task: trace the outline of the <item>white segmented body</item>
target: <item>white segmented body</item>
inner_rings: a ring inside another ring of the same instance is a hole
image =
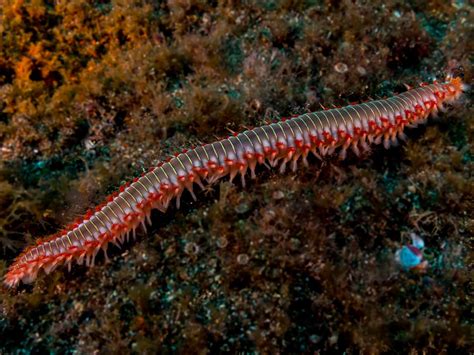
[[[403,131],[406,126],[424,122],[429,115],[442,109],[443,103],[456,99],[465,88],[459,79],[453,79],[447,83],[436,83],[410,90],[394,97],[323,111],[303,114],[293,118],[242,132],[234,136],[181,153],[135,180],[109,199],[81,221],[73,225],[66,231],[27,248],[15,261],[5,277],[5,283],[11,287],[17,286],[20,281],[32,282],[41,268],[50,273],[57,265],[77,260],[80,264],[85,260],[87,264],[93,263],[95,255],[101,248],[105,251],[109,242],[121,242],[131,231],[135,236],[135,230],[140,224],[144,225],[154,207],[164,212],[173,198],[177,198],[178,206],[182,192],[186,189],[195,197],[192,186],[196,183],[202,186],[204,181],[212,183],[227,175],[232,179],[239,174],[245,184],[244,176],[249,169],[254,178],[256,165],[268,162],[271,167],[280,163],[280,171],[284,171],[288,162],[295,170],[300,157],[306,165],[309,151],[319,157],[333,152],[336,148],[340,148],[340,157],[344,157],[349,147],[358,155],[360,149],[368,149],[368,143],[383,143],[386,148],[396,143],[398,137],[404,137]]]

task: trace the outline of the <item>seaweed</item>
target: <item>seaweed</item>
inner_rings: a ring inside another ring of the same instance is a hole
[[[59,270],[18,291],[0,290],[0,352],[197,352],[320,352],[433,352],[468,352],[472,350],[469,289],[472,251],[468,240],[473,234],[473,149],[472,94],[469,90],[464,99],[424,127],[409,131],[407,141],[388,151],[377,147],[369,156],[310,161],[310,167],[280,175],[262,168],[246,188],[226,182],[198,194],[198,202],[185,195],[182,209],[152,214],[153,226],[123,249],[109,248],[109,262],[99,255],[96,267]],[[0,276],[23,245],[60,228],[102,200],[120,184],[179,150],[284,116],[386,96],[404,90],[404,86],[443,78],[448,74],[463,75],[464,82],[472,83],[472,5],[434,0],[400,1],[185,1],[8,1],[3,2],[0,21]],[[430,266],[422,273],[402,270],[395,262],[395,252],[408,243],[411,232],[421,236],[426,244],[424,254]]]

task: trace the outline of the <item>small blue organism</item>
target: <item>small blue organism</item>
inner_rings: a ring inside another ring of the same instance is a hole
[[[402,269],[406,271],[411,270],[416,270],[421,271],[425,270],[428,266],[428,262],[424,259],[422,250],[425,245],[423,239],[414,233],[411,233],[410,236],[412,240],[412,244],[408,244],[397,250],[395,254],[395,259]]]

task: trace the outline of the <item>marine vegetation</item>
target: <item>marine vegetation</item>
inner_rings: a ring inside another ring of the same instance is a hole
[[[97,253],[94,267],[76,266],[78,258],[48,274],[39,270],[33,283],[0,288],[0,353],[253,353],[472,353],[471,285],[474,194],[474,126],[471,89],[445,106],[447,110],[414,129],[405,126],[406,141],[382,137],[379,145],[361,142],[346,148],[346,159],[339,159],[351,127],[340,133],[327,126],[326,120],[348,123],[372,115],[370,109],[406,106],[394,98],[414,90],[420,93],[456,78],[473,87],[473,8],[469,1],[411,0],[257,0],[159,0],[69,0],[4,0],[0,9],[0,278],[4,279],[21,250],[33,250],[39,237],[53,235],[90,210],[95,224],[95,208],[121,188],[140,198],[133,179],[144,173],[151,181],[140,179],[146,188],[157,185],[148,169],[160,165],[168,175],[197,150],[202,159],[231,152],[234,142],[257,149],[257,137],[295,133],[316,127],[310,146],[325,144],[307,156],[308,168],[299,155],[297,172],[291,172],[292,160],[307,148],[277,152],[279,167],[287,159],[285,174],[258,163],[255,179],[248,179],[251,167],[248,163],[244,188],[238,171],[234,184],[223,178],[202,190],[194,186],[195,201],[185,189],[177,209],[174,196],[165,212],[151,210],[146,232],[138,226],[135,241],[115,233],[106,253]],[[221,164],[192,173],[204,184]],[[407,113],[401,112],[402,120],[375,122],[382,130],[403,124]],[[122,210],[112,202],[120,221],[115,228],[122,227]],[[116,201],[125,210],[134,197]],[[432,111],[432,103],[420,102],[421,110]],[[423,249],[412,240],[414,234],[424,241]],[[91,265],[93,252],[82,258]],[[354,103],[384,102],[360,107]],[[343,146],[327,147],[332,139]],[[55,243],[48,252],[64,247]],[[70,241],[85,245],[84,239]]]

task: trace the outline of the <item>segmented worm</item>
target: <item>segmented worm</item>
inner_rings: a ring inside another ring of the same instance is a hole
[[[289,163],[294,171],[300,158],[306,166],[309,152],[319,157],[331,154],[338,148],[342,159],[350,147],[357,155],[360,149],[366,150],[371,143],[382,143],[387,148],[403,135],[404,128],[424,122],[429,115],[442,108],[444,103],[457,99],[466,87],[458,77],[445,82],[421,86],[390,98],[300,115],[239,133],[224,139],[176,154],[172,159],[162,163],[123,186],[103,203],[61,232],[42,240],[24,250],[9,268],[3,282],[8,286],[15,287],[22,281],[28,283],[35,280],[40,269],[49,273],[61,264],[69,264],[75,260],[80,264],[93,265],[96,254],[102,249],[105,253],[109,242],[122,243],[141,224],[149,223],[150,211],[155,208],[164,212],[173,198],[177,199],[178,207],[181,194],[187,189],[195,199],[193,184],[202,186],[205,181],[212,183],[229,174],[231,182],[239,173],[244,184],[244,176],[249,171],[254,178],[256,165],[268,163],[273,167],[279,164],[282,172]]]

